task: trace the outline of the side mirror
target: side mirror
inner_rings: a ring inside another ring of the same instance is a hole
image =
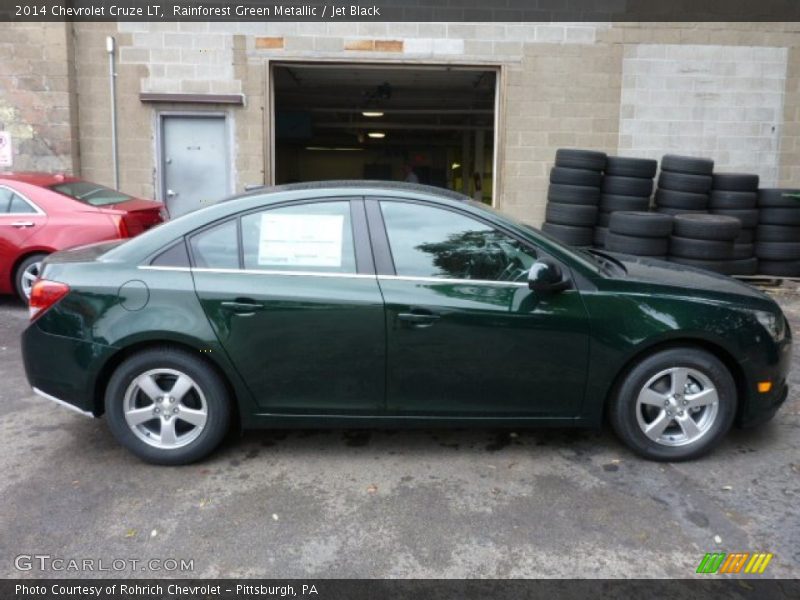
[[[559,266],[550,260],[546,259],[539,259],[530,268],[528,276],[528,287],[535,292],[552,293],[563,291],[569,287],[569,281],[564,278],[562,271]]]

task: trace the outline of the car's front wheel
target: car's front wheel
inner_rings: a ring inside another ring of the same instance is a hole
[[[646,357],[628,371],[611,400],[610,419],[615,432],[632,450],[649,459],[665,461],[679,461],[698,457],[714,448],[731,427],[736,412],[737,400],[736,385],[727,367],[713,355],[703,350],[688,347],[664,350]]]
[[[111,430],[116,439],[128,449],[147,462],[169,465],[187,464],[205,457],[215,449],[227,432],[230,418],[230,399],[224,382],[203,360],[184,350],[166,347],[143,351],[124,360],[113,373],[106,390],[105,399],[106,416]]]

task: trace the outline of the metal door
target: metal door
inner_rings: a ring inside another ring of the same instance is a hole
[[[229,195],[230,165],[226,122],[224,116],[178,115],[161,115],[162,193],[171,217],[176,217],[214,203]]]

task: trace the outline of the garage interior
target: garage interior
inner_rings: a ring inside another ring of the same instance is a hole
[[[358,179],[414,181],[462,192],[477,200],[492,204],[495,128],[496,70],[456,67],[293,63],[272,65],[272,77],[274,98],[275,184],[332,179]]]

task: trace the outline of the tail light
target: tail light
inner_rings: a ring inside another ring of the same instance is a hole
[[[111,217],[117,229],[120,238],[126,238],[131,237],[127,224],[125,220],[124,215],[112,215]]]
[[[43,313],[54,305],[66,295],[71,290],[67,284],[43,279],[39,279],[34,282],[29,300],[29,317],[31,321]]]

